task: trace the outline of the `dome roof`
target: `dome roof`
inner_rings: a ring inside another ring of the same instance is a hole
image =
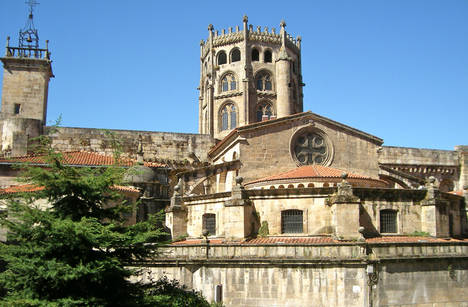
[[[381,187],[385,187],[389,184],[383,180],[375,179],[370,177],[352,173],[348,173],[342,170],[318,165],[309,165],[305,166],[302,166],[289,171],[252,181],[247,183],[245,187],[255,187],[269,184],[280,183],[318,182],[325,182],[336,183],[342,181],[342,176],[345,172],[347,175],[346,180],[354,186]]]
[[[133,184],[144,183],[153,182],[155,178],[155,172],[149,167],[142,165],[135,165],[127,170],[124,176],[123,181],[127,183]]]

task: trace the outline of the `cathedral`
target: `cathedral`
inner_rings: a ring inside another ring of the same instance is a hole
[[[466,305],[468,280],[467,200],[468,196],[468,145],[454,146],[454,151],[384,146],[384,139],[303,109],[301,36],[295,37],[286,31],[286,21],[281,21],[278,29],[250,25],[246,15],[241,25],[218,31],[209,24],[207,39],[200,42],[199,134],[141,131],[113,130],[112,136],[120,141],[129,167],[139,170],[123,179],[128,185],[119,189],[132,199],[142,201],[130,219],[133,223],[164,208],[166,214],[166,225],[174,242],[163,249],[159,258],[139,265],[145,268],[140,278],[168,275],[203,293],[208,299],[231,306],[391,306]],[[5,48],[0,120],[0,183],[3,195],[29,189],[16,181],[15,163],[31,162],[40,165],[45,162],[32,152],[32,139],[40,135],[50,135],[54,149],[64,153],[65,162],[76,167],[100,167],[112,164],[112,140],[108,133],[98,129],[61,127],[50,129],[46,125],[48,85],[53,77],[51,54],[47,45],[40,49],[36,30],[32,26],[20,31],[19,45],[13,46],[9,37]]]

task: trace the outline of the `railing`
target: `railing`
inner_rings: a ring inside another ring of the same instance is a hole
[[[7,46],[6,49],[6,57],[11,57],[30,58],[34,58],[39,59],[43,58],[46,59],[50,59],[50,54],[48,50],[49,49],[29,48],[15,47],[11,47]]]

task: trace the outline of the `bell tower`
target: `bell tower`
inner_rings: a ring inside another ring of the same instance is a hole
[[[10,37],[7,37],[5,57],[0,58],[4,66],[3,77],[0,119],[1,123],[2,143],[1,150],[4,154],[17,155],[27,153],[27,139],[41,134],[46,121],[48,90],[49,81],[53,76],[49,50],[48,49],[48,40],[44,49],[40,49],[38,32],[33,23],[33,9],[38,3],[33,0],[28,0],[29,14],[25,27],[19,31],[18,47],[10,46]]]
[[[199,132],[203,134],[209,134],[220,140],[236,127],[298,113],[303,111],[303,103],[301,65],[301,37],[294,38],[286,32],[286,23],[281,20],[279,34],[274,27],[270,30],[266,27],[254,27],[248,24],[248,18],[244,15],[242,30],[238,26],[216,32],[211,24],[208,28],[208,39],[200,42],[201,61],[200,65],[199,104]]]

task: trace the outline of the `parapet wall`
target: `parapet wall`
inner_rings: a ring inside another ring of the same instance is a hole
[[[113,139],[121,143],[123,155],[133,158],[135,158],[140,135],[141,136],[145,160],[163,160],[188,161],[192,162],[194,159],[192,151],[200,161],[206,161],[208,151],[215,143],[214,139],[209,135],[182,133],[159,132],[126,130],[113,130],[105,129],[83,128],[59,127],[54,131],[48,132],[52,139],[52,146],[60,151],[75,151],[79,150],[95,152],[106,154],[112,154],[114,150],[112,145]]]
[[[416,148],[383,146],[379,154],[378,161],[379,163],[388,164],[399,164],[422,165],[458,165],[458,155],[457,151],[444,150],[426,149]]]
[[[201,291],[208,300],[214,300],[216,287],[221,287],[224,306],[312,306],[342,306],[466,306],[468,299],[468,261],[467,257],[468,247],[466,243],[428,243],[422,242],[406,243],[370,244],[356,243],[303,245],[277,244],[264,245],[234,244],[175,246],[160,248],[159,257],[150,263],[141,263],[143,274],[138,277],[144,280],[156,279],[163,275],[177,279],[189,287]]]

